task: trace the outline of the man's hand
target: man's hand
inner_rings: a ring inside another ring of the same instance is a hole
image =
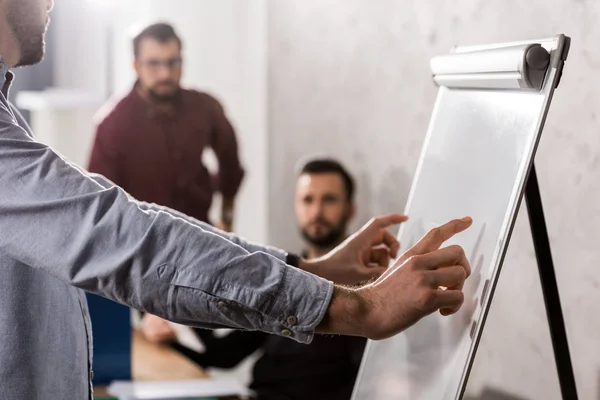
[[[154,315],[149,314],[145,314],[141,322],[141,330],[147,340],[154,343],[163,343],[176,339],[176,334],[174,329],[170,326],[169,321],[163,319]]]
[[[464,299],[462,289],[465,279],[470,275],[470,265],[461,246],[452,246],[440,249],[442,244],[456,234],[468,228],[473,223],[469,217],[461,220],[454,220],[429,232],[374,283],[356,290],[347,289],[336,287],[327,315],[317,328],[317,332],[356,335],[378,340],[393,336],[411,326],[424,317],[438,310],[444,315],[449,315],[459,311]]]
[[[231,233],[233,229],[234,210],[235,202],[235,198],[231,197],[223,197],[221,200],[221,216],[219,221],[216,225],[217,228],[226,232]]]
[[[443,225],[429,231],[422,239],[409,249],[396,261],[395,265],[383,274],[382,278],[388,275],[398,268],[407,260],[412,257],[426,254],[438,250],[442,245],[445,242],[455,235],[465,230],[472,225],[472,221],[470,217],[466,217],[458,220],[453,220]],[[449,315],[455,313],[459,308],[447,310],[445,309],[441,310],[442,314]],[[463,287],[462,283],[460,286],[451,288],[457,290],[462,290]],[[470,276],[470,265],[468,272]]]
[[[232,224],[227,223],[222,220],[221,220],[215,224],[215,226],[216,228],[228,233],[231,233],[233,229],[232,228]]]
[[[388,229],[392,225],[401,223],[407,220],[408,216],[397,214],[392,214],[382,217],[374,218],[333,250],[326,255],[314,260],[302,260],[299,267],[305,270],[340,284],[353,285],[379,276],[387,270],[390,260],[396,257],[401,246],[396,238]]]

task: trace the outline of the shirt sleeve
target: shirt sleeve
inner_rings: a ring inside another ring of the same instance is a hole
[[[214,181],[219,191],[224,197],[231,198],[237,194],[245,173],[240,163],[238,151],[238,145],[234,129],[228,119],[222,106],[216,99],[209,97],[213,110],[213,123],[210,140],[210,145],[214,152],[218,162],[218,171]]]
[[[47,146],[35,141],[16,123],[13,116],[4,104],[0,104],[0,230],[0,251],[24,266],[40,270],[71,285],[178,323],[207,328],[225,327],[260,331],[289,337],[300,342],[309,343],[331,300],[333,283],[287,265],[279,259],[263,251],[250,252],[222,236],[163,211],[144,210],[119,187],[104,187],[63,159]]]
[[[250,253],[259,252],[263,252],[272,255],[285,263],[288,252],[272,246],[267,246],[249,241],[234,234],[223,231],[205,222],[201,221],[170,208],[153,203],[149,203],[136,200],[130,196],[130,201],[137,203],[139,208],[143,210],[154,211],[161,211],[167,213],[176,218],[179,218],[206,231],[211,232],[224,238],[240,246]],[[89,173],[90,177],[107,189],[117,185],[105,177],[95,173]]]

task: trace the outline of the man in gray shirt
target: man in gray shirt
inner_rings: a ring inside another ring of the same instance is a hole
[[[384,268],[399,250],[399,244],[386,228],[406,220],[399,214],[375,219],[327,255],[314,261],[299,260],[279,250],[257,245],[219,231],[169,209],[136,201],[103,177],[90,175],[69,164],[50,148],[34,140],[24,120],[6,99],[12,76],[9,68],[40,62],[44,52],[44,38],[52,0],[2,0],[0,8],[0,398],[14,400],[51,399],[91,399],[91,335],[83,289],[175,322],[205,328],[225,327],[263,331],[308,344],[315,333],[335,333],[381,339],[394,335],[436,310],[446,315],[456,312],[463,303],[462,286],[471,269],[461,247],[439,248],[447,239],[471,226],[470,218],[452,221],[428,233],[418,244],[403,254],[390,269]],[[353,281],[382,273],[376,281],[359,289],[346,289],[331,282]]]

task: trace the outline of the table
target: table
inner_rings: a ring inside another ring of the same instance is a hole
[[[132,378],[136,381],[147,381],[196,379],[209,378],[204,370],[191,361],[168,346],[154,344],[145,339],[137,329],[133,329],[132,334]],[[94,387],[94,396],[107,396],[107,387]]]

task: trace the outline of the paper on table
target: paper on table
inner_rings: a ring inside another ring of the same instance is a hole
[[[206,379],[192,380],[147,382],[115,381],[108,386],[108,393],[123,400],[143,400],[180,399],[193,397],[228,396],[233,396],[238,395],[247,396],[253,393],[237,381],[232,379],[219,379]]]

